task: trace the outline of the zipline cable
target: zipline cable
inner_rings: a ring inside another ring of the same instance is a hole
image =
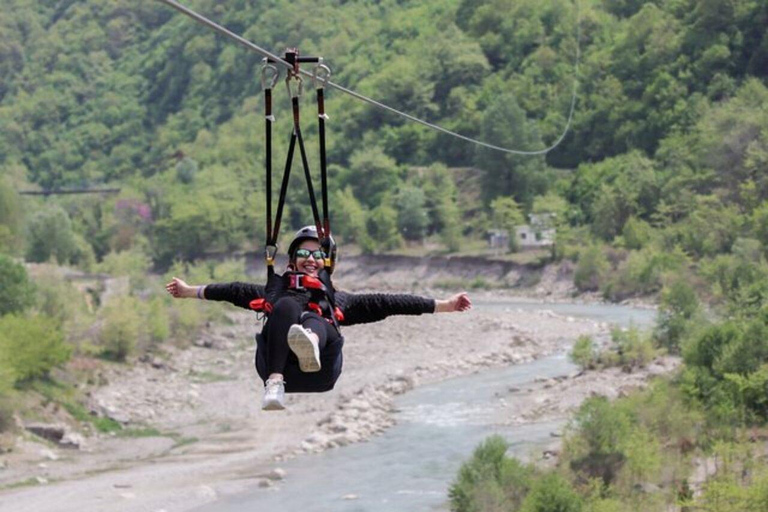
[[[572,122],[577,94],[580,57],[580,44],[581,34],[579,0],[575,0],[577,11],[577,45],[574,69],[574,82],[568,118],[564,130],[555,142],[546,148],[540,150],[528,151],[505,148],[465,136],[398,110],[394,108],[330,81],[325,82],[326,86],[334,88],[359,100],[432,129],[451,136],[486,148],[510,154],[531,156],[547,154],[554,149],[563,141],[569,130]],[[192,10],[180,4],[175,0],[158,0],[200,23],[233,40],[242,46],[267,58],[272,62],[293,70],[293,64],[247,40]],[[311,77],[312,73],[302,69],[301,74]]]

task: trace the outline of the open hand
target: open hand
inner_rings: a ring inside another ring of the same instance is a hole
[[[463,312],[471,309],[472,305],[471,301],[466,292],[462,292],[453,296],[446,300],[437,301],[436,312]]]
[[[196,287],[189,286],[185,281],[176,277],[173,277],[172,281],[166,284],[166,287],[165,287],[169,294],[175,298],[191,298],[196,296]]]

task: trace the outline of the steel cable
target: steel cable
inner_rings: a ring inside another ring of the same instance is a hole
[[[580,58],[580,41],[581,37],[580,14],[578,0],[575,0],[577,11],[577,45],[574,69],[574,82],[568,118],[564,130],[555,142],[544,149],[530,151],[510,149],[488,143],[460,134],[401,111],[330,81],[323,81],[325,86],[334,88],[359,100],[429,128],[462,140],[490,149],[511,154],[531,156],[547,154],[554,149],[563,141],[569,130],[573,117],[577,95]],[[293,65],[280,57],[262,48],[192,10],[180,4],[175,0],[158,0],[204,25],[229,38],[248,49],[257,53],[286,68],[293,69]],[[309,77],[313,77],[312,73],[300,68],[300,73]]]

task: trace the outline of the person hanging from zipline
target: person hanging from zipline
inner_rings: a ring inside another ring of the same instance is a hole
[[[272,123],[276,120],[272,114],[272,90],[278,80],[279,70],[266,58],[261,72],[265,101],[266,230],[265,259],[267,270],[267,283],[262,285],[239,282],[191,286],[175,276],[166,286],[167,291],[176,298],[193,298],[224,301],[265,314],[267,320],[261,333],[257,334],[256,369],[265,386],[262,408],[266,410],[284,410],[284,392],[323,392],[332,390],[341,373],[343,337],[340,332],[340,325],[351,325],[378,321],[393,315],[418,315],[429,313],[465,311],[471,308],[471,302],[466,293],[458,293],[445,301],[405,294],[356,294],[337,292],[331,281],[336,261],[336,245],[332,236],[329,217],[325,133],[324,87],[328,82],[331,70],[317,57],[300,57],[297,49],[291,49],[285,53],[285,63],[290,65],[286,78],[286,84],[291,98],[293,125],[274,223],[272,219],[272,157],[271,153]],[[274,269],[280,225],[295,149],[298,144],[311,208],[315,224],[303,228],[296,233],[288,249],[289,263],[287,271],[280,275]],[[302,83],[299,62],[313,62],[317,64],[313,74],[317,95],[323,219],[319,214],[300,125],[300,102]]]
[[[284,393],[326,392],[333,388],[342,371],[342,347],[344,342],[339,326],[376,322],[394,315],[419,315],[428,313],[461,312],[471,308],[471,302],[466,293],[458,293],[447,299],[440,300],[408,294],[350,293],[335,290],[329,279],[320,279],[324,271],[326,255],[321,247],[315,226],[307,226],[297,232],[288,250],[290,260],[287,271],[280,276],[276,274],[264,285],[236,282],[222,284],[190,285],[175,276],[166,286],[167,291],[175,298],[193,298],[229,302],[236,306],[263,312],[268,318],[257,340],[255,363],[256,369],[265,386],[262,410],[284,410]]]

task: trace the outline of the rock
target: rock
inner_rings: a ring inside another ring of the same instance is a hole
[[[46,459],[51,461],[55,461],[59,459],[59,457],[56,453],[49,449],[42,449],[44,450],[40,450],[39,454]]]
[[[38,476],[36,477],[35,478],[36,482],[41,485],[45,485],[48,484],[48,480],[47,479],[43,477]]]
[[[59,445],[65,448],[76,449],[81,449],[85,444],[85,439],[81,434],[71,432],[67,432],[60,441]]]
[[[280,481],[285,479],[287,473],[284,469],[280,468],[276,468],[264,475],[268,480],[275,481]]]
[[[58,443],[63,438],[66,431],[66,427],[58,424],[48,424],[36,423],[34,424],[28,424],[24,426],[26,430],[40,437]]]
[[[217,498],[217,493],[212,487],[204,485],[200,485],[195,491],[196,496],[203,499],[208,499],[212,500]]]
[[[554,457],[558,457],[559,455],[558,451],[552,450],[545,450],[542,455],[543,459],[548,460]]]

